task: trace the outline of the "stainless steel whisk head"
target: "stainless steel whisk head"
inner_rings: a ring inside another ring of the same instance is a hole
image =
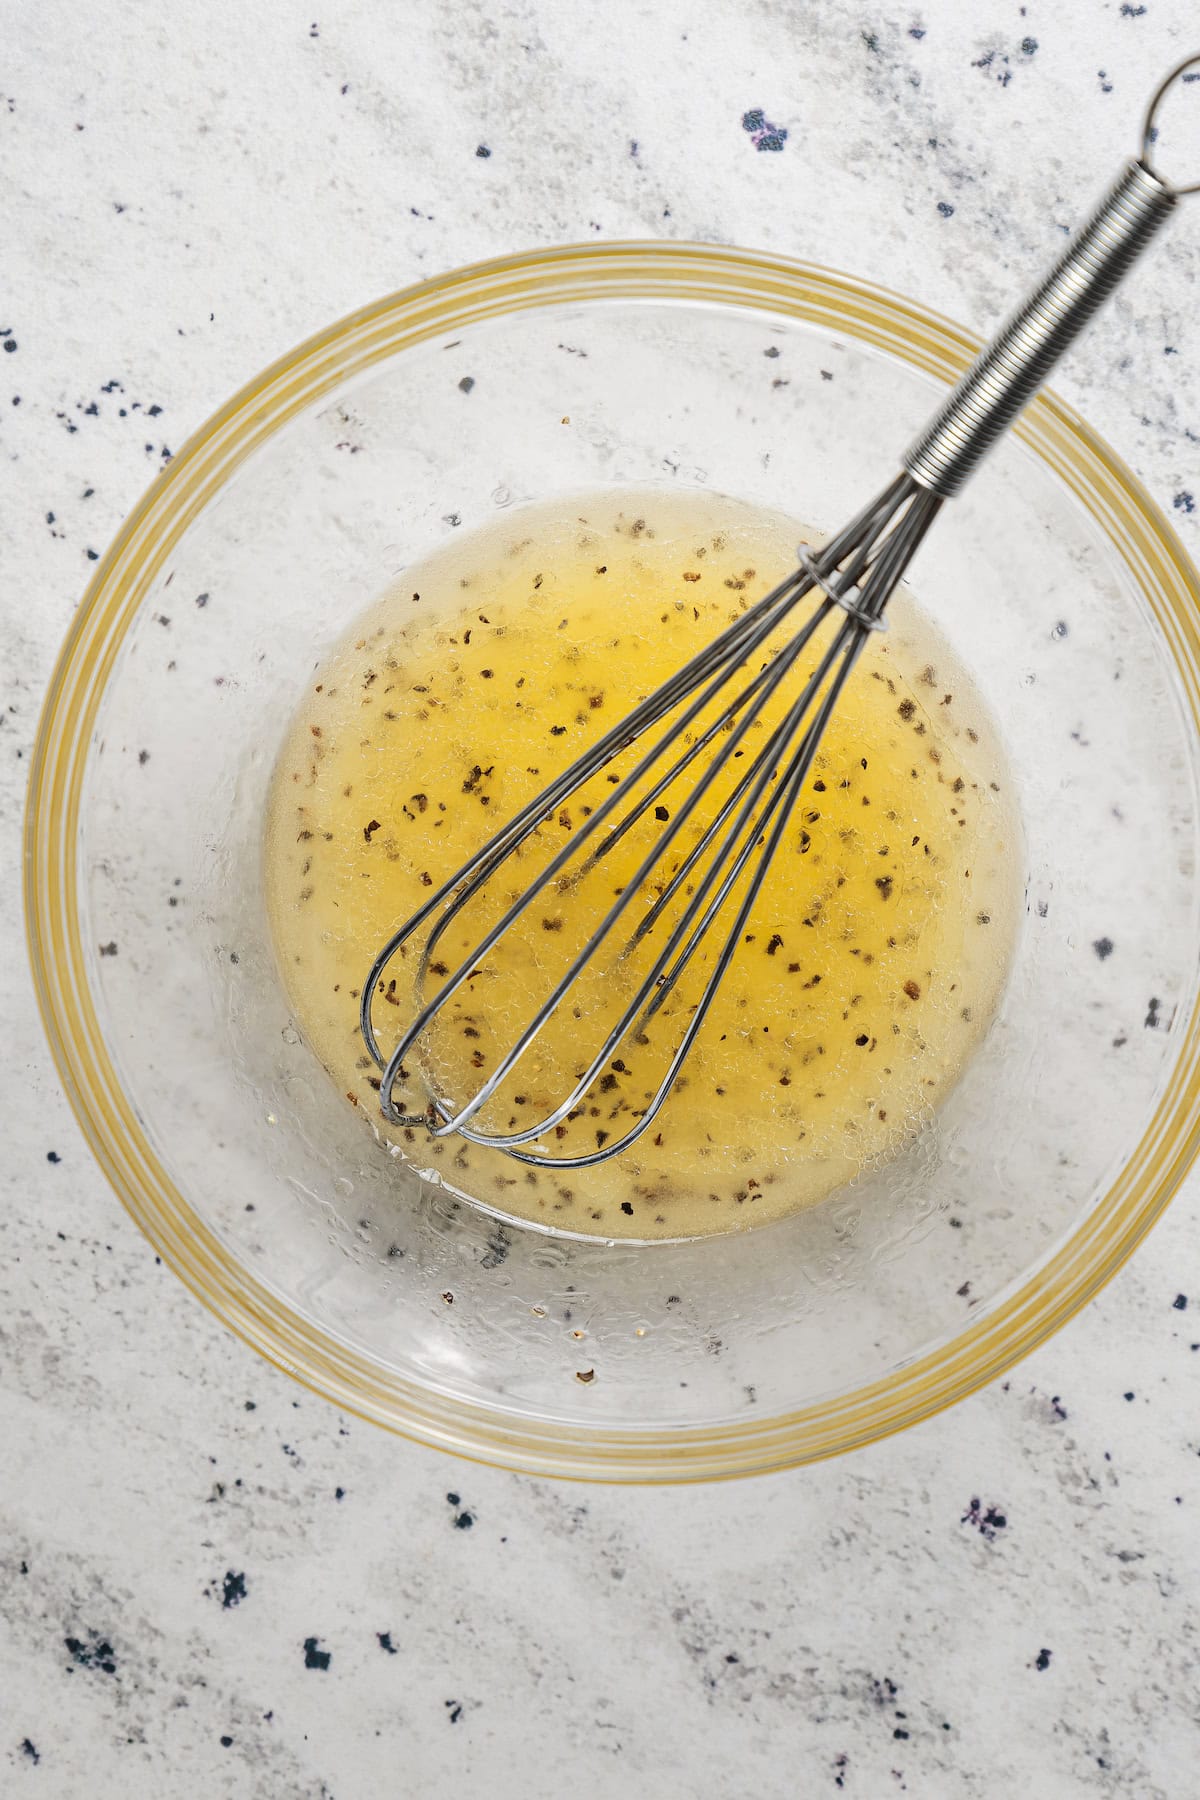
[[[870,633],[883,628],[887,604],[946,498],[959,489],[1187,191],[1158,175],[1150,159],[1158,107],[1169,87],[1200,63],[1194,55],[1166,76],[1147,109],[1142,148],[1048,275],[977,358],[902,459],[902,472],[822,548],[799,550],[798,566],[548,784],[441,885],[382,947],[361,989],[360,1032],[381,1074],[379,1103],[388,1122],[507,1151],[520,1162],[569,1169],[605,1161],[646,1133],[672,1091],[740,943],[814,765],[829,719]],[[495,976],[493,960],[545,899],[603,874],[606,858],[622,843],[646,845],[634,872],[613,891],[592,934],[568,950],[522,1027],[490,1059],[476,1050],[473,1091],[452,1100],[439,1090],[429,1045],[452,1012],[472,1039],[481,1036],[463,1002]],[[570,1090],[539,1103],[515,1097],[534,1117],[518,1119],[510,1090],[538,1038],[565,1008],[585,1028],[580,985],[613,952],[628,976],[628,997],[586,1050],[580,1029]],[[674,1000],[678,1040],[657,1050],[659,1069],[632,1102],[605,1112],[592,1149],[553,1148],[583,1111],[596,1085],[630,1073],[620,1053],[627,1044],[645,1047]],[[417,939],[421,948],[410,970],[419,995],[433,976],[440,982],[385,1056],[374,1025],[379,996],[395,999],[397,962]],[[523,887],[504,889],[512,868],[540,845],[539,833],[602,779],[611,786]],[[437,954],[450,933],[461,938],[470,908],[489,898],[493,915],[451,968]],[[781,631],[804,601],[809,609],[787,636]]]

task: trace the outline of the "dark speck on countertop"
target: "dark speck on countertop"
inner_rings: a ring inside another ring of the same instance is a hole
[[[781,152],[789,135],[787,129],[773,124],[766,119],[764,111],[760,108],[753,108],[743,114],[741,120],[742,128],[750,135],[757,152]]]
[[[85,1640],[70,1634],[62,1640],[71,1658],[68,1673],[77,1668],[98,1670],[109,1675],[115,1675],[117,1670],[116,1652],[110,1640],[89,1629]]]
[[[311,1636],[304,1641],[304,1662],[307,1669],[324,1671],[329,1669],[333,1655],[320,1647],[319,1638]]]
[[[979,1497],[973,1496],[963,1514],[960,1522],[971,1526],[979,1532],[982,1537],[989,1541],[994,1540],[999,1532],[1007,1528],[1008,1521],[1007,1516],[994,1505],[983,1506]]]
[[[222,1591],[222,1609],[230,1609],[239,1605],[248,1596],[245,1573],[228,1570],[224,1576]]]
[[[1099,961],[1105,961],[1111,956],[1115,947],[1113,941],[1107,935],[1093,941],[1093,949]]]

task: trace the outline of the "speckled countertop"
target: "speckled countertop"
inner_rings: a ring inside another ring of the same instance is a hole
[[[1087,1312],[1004,1382],[918,1430],[836,1464],[749,1484],[662,1493],[571,1488],[452,1462],[336,1416],[224,1333],[156,1261],[90,1162],[50,1067],[24,966],[16,873],[24,779],[42,686],[94,559],[155,469],[229,392],[282,349],[366,299],[470,259],[550,240],[665,234],[777,247],[889,282],[964,320],[989,325],[1114,169],[1153,77],[1186,49],[1184,7],[1095,0],[949,0],[872,12],[855,1],[623,0],[585,15],[573,0],[312,5],[64,3],[3,7],[0,113],[6,240],[0,275],[0,791],[4,1158],[0,1172],[0,1792],[15,1796],[219,1795],[274,1800],[521,1793],[685,1797],[1114,1795],[1181,1800],[1200,1791],[1200,1186],[1195,1177],[1133,1263]],[[1200,222],[1193,216],[1111,309],[1058,383],[1137,468],[1200,553]]]

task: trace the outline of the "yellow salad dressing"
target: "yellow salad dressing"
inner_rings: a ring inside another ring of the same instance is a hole
[[[499,1151],[382,1120],[376,1070],[358,1034],[359,991],[378,947],[518,807],[794,566],[798,525],[717,495],[614,492],[518,512],[412,568],[314,674],[277,762],[266,836],[267,899],[279,963],[299,1026],[340,1090],[413,1165],[492,1209],[573,1233],[652,1239],[740,1229],[810,1205],[904,1146],[953,1084],[991,1017],[1005,976],[1017,917],[1018,829],[996,732],[961,668],[903,590],[853,670],[736,952],[675,1089],[640,1139],[615,1158],[587,1168],[530,1168]],[[477,1088],[617,895],[628,886],[702,767],[704,757],[603,858],[554,882],[408,1057],[396,1099],[419,1113],[433,1092],[461,1103]],[[517,1130],[540,1119],[584,1071],[662,939],[629,940],[749,762],[736,758],[633,898],[623,926],[480,1116],[490,1130]],[[549,1156],[589,1152],[635,1124],[656,1088],[732,919],[736,893],[655,1021],[615,1049],[569,1118],[538,1143]],[[598,807],[634,758],[625,753],[558,812],[429,952],[423,995],[430,997],[508,903]],[[420,943],[390,966],[373,1011],[386,1050],[415,1014]],[[825,637],[805,653],[786,696],[814,666]],[[751,759],[766,726],[749,730],[742,755]],[[786,636],[811,610],[807,600],[787,620]]]

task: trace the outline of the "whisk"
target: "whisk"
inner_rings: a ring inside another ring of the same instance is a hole
[[[889,600],[944,503],[964,484],[1169,215],[1179,197],[1200,187],[1170,182],[1151,161],[1162,99],[1176,81],[1200,82],[1198,54],[1168,73],[1147,106],[1140,151],[1040,285],[980,354],[901,459],[901,472],[822,548],[800,547],[796,568],[550,782],[441,885],[380,949],[361,988],[360,1031],[380,1072],[380,1105],[385,1120],[505,1151],[519,1161],[562,1169],[582,1167],[616,1157],[648,1129],[672,1091],[744,934],[837,702],[870,633],[882,629]],[[635,875],[620,886],[595,930],[568,954],[565,968],[471,1094],[452,1100],[437,1091],[425,1058],[422,1110],[397,1104],[397,1083],[407,1095],[426,1034],[543,894],[562,889],[592,868],[648,816],[663,822]],[[638,966],[626,1004],[564,1092],[534,1123],[499,1128],[488,1107],[615,933],[642,952],[658,927],[660,940]],[[577,1153],[548,1147],[626,1042],[647,1042],[646,1029],[693,965],[704,977],[660,1078],[622,1132],[598,1133],[598,1147]],[[631,752],[634,760],[609,791],[526,887],[511,896],[454,969],[434,960],[439,942],[538,832],[615,760]],[[415,973],[419,995],[432,970],[442,978],[385,1057],[372,1017],[389,969],[416,935],[427,931]],[[621,922],[649,883],[657,896],[627,939]],[[792,699],[783,684],[807,650],[812,667]],[[774,636],[806,599],[807,615],[779,645]],[[823,625],[832,633],[824,650],[812,648]],[[669,810],[660,803],[667,791],[684,796]]]

